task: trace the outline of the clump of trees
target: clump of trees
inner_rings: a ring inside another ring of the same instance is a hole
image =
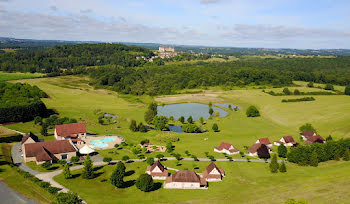
[[[247,117],[259,117],[260,115],[260,113],[258,109],[254,106],[250,106],[247,110],[246,113]]]
[[[148,174],[141,174],[137,180],[136,181],[136,187],[142,191],[147,192],[151,191],[153,188],[154,184],[152,176]]]
[[[145,113],[144,120],[145,118],[145,120],[148,124],[152,124],[153,121],[155,116],[157,115],[157,103],[156,103],[152,102],[154,103],[149,104],[148,109]]]
[[[307,123],[303,125],[299,128],[299,130],[300,132],[307,131],[307,130],[312,131],[316,133],[317,133],[316,129],[311,125],[313,124]]]
[[[0,82],[0,123],[13,122],[23,122],[33,120],[37,116],[43,117],[47,115],[47,109],[45,105],[40,98],[48,97],[45,93],[36,86],[32,86],[28,84],[24,84],[18,83],[13,84]]]
[[[304,98],[290,99],[282,99],[283,104],[284,103],[289,102],[296,102],[309,101],[313,101],[316,99],[313,97],[302,97]]]
[[[316,143],[309,145],[300,145],[296,147],[291,148],[287,156],[288,161],[299,164],[300,165],[304,165],[317,166],[319,162],[329,161],[330,160],[338,160],[341,156],[345,161],[349,157],[348,155],[350,147],[350,140],[348,137],[347,139],[333,140],[328,141],[325,143]]]
[[[185,124],[182,126],[182,130],[186,133],[197,133],[201,132],[201,130],[198,126],[194,124],[188,123],[189,124]]]
[[[153,120],[153,123],[156,129],[163,131],[165,131],[169,130],[168,119],[166,116],[155,116]]]

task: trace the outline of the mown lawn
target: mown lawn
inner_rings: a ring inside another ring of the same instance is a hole
[[[350,195],[346,186],[350,186],[350,180],[344,178],[350,177],[350,165],[346,162],[331,162],[322,164],[318,167],[303,167],[287,164],[288,172],[273,174],[269,172],[268,164],[262,163],[234,162],[216,162],[217,166],[225,170],[226,176],[222,182],[216,182],[209,183],[209,190],[185,190],[163,189],[162,187],[152,192],[145,193],[137,189],[133,183],[140,174],[144,173],[147,163],[132,163],[126,164],[127,175],[124,180],[130,187],[118,189],[111,185],[108,180],[115,166],[115,165],[104,166],[96,171],[97,177],[90,180],[81,179],[81,170],[73,171],[75,178],[66,180],[62,175],[58,175],[54,179],[63,185],[76,192],[88,203],[282,203],[289,198],[304,199],[309,201],[309,203],[345,203],[350,199]],[[193,163],[198,167],[197,172],[202,172],[209,162],[196,162],[184,161],[180,162],[181,166],[176,166],[174,161],[161,162],[166,166],[181,169],[193,169]],[[162,185],[162,181],[156,181],[157,185]]]
[[[0,71],[0,82],[13,80],[26,79],[42,77],[45,74],[37,73],[22,73],[18,72],[14,73],[9,73]]]
[[[299,127],[306,123],[312,123],[320,135],[326,137],[331,134],[335,138],[350,137],[350,115],[345,113],[350,112],[350,97],[345,95],[327,96],[314,96],[316,101],[289,103],[280,103],[283,98],[297,98],[301,96],[273,96],[263,93],[261,89],[248,88],[222,91],[217,87],[195,94],[184,94],[169,96],[161,96],[154,98],[147,96],[140,96],[120,95],[116,92],[100,89],[95,89],[88,85],[90,79],[79,76],[65,76],[60,77],[20,80],[20,81],[36,85],[47,93],[51,97],[43,100],[48,108],[53,108],[57,110],[61,117],[75,118],[86,123],[88,131],[94,132],[99,135],[114,134],[123,136],[128,143],[136,144],[147,138],[154,144],[165,145],[164,138],[179,138],[178,142],[172,142],[175,146],[175,152],[183,155],[186,150],[199,157],[205,157],[204,152],[208,152],[216,158],[222,158],[223,155],[213,152],[213,148],[223,141],[230,142],[237,148],[244,151],[244,146],[251,146],[258,138],[269,137],[271,142],[278,140],[283,136],[291,135],[299,142]],[[210,131],[202,134],[190,134],[167,132],[163,132],[152,130],[147,133],[132,132],[129,130],[130,120],[134,118],[137,122],[144,121],[144,113],[147,108],[147,104],[154,100],[163,103],[198,102],[206,104],[210,102],[224,102],[234,104],[243,108],[239,111],[227,110],[229,114],[226,118],[208,120],[202,128]],[[98,116],[93,112],[97,110],[119,116],[116,124],[102,125],[98,124]],[[25,132],[32,131],[36,133],[40,133],[40,127],[32,122],[11,125],[7,127]],[[251,104],[258,107],[261,113],[261,117],[255,118],[246,118],[245,111]],[[108,149],[100,152],[104,156],[109,156],[115,159],[120,159],[124,154],[136,158],[132,153],[113,154]],[[297,88],[301,91],[320,91],[320,89],[303,87],[291,87],[290,90]],[[214,133],[211,129],[213,123],[217,123],[221,132]],[[276,89],[268,88],[277,92],[281,92],[282,88]]]
[[[29,179],[28,178],[24,178],[21,174],[17,172],[15,168],[11,168],[4,160],[4,157],[2,151],[1,146],[6,145],[6,146],[10,145],[11,146],[13,144],[9,144],[3,143],[5,144],[0,144],[0,179],[5,182],[7,183],[7,185],[26,197],[37,201],[40,203],[51,203],[51,202],[54,198],[54,196],[50,194],[45,190],[35,183]]]

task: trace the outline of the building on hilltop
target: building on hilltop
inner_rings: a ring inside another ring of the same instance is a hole
[[[175,51],[174,47],[169,47],[171,46],[167,47],[163,46],[159,46],[159,52],[175,52]]]

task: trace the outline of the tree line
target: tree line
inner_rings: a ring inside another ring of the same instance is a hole
[[[15,83],[17,84],[4,83],[0,83],[0,123],[13,122],[28,121],[33,120],[35,116],[45,116],[47,113],[47,109],[45,105],[40,98],[47,97],[46,93],[45,93],[37,87],[27,84]]]

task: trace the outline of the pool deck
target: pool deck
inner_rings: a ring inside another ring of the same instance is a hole
[[[93,148],[96,150],[102,150],[114,148],[115,143],[116,144],[120,144],[126,140],[120,136],[96,136],[98,137],[91,136],[87,136],[86,141],[85,139],[86,145],[92,146],[94,145],[90,142],[93,140],[99,140],[107,138],[113,138],[116,140],[112,141],[106,142],[107,146],[105,147],[98,147],[94,146]]]

